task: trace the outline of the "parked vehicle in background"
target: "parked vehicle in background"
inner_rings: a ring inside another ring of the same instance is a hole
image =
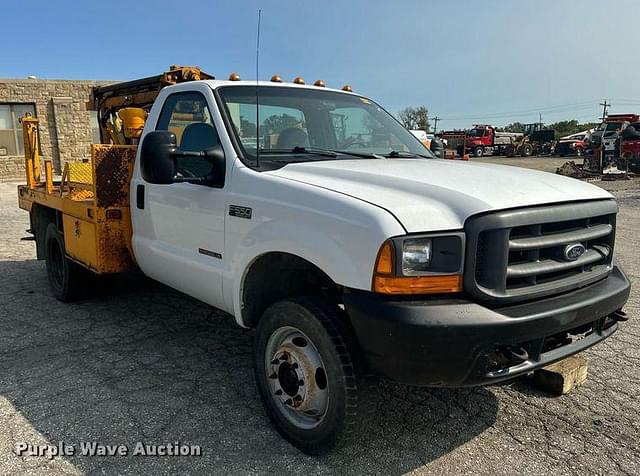
[[[582,156],[585,151],[589,146],[589,139],[593,129],[561,137],[555,145],[555,154],[556,154],[562,157],[571,155]]]
[[[419,129],[417,130],[411,130],[410,132],[419,140],[420,140],[427,149],[430,149],[431,144],[431,140],[434,138],[433,134],[430,134],[423,130]]]
[[[492,125],[482,125],[478,124],[466,132],[466,152],[476,157],[481,157],[485,155],[505,155],[516,139],[523,138],[523,133],[498,132]],[[462,155],[464,146],[462,143],[457,146],[457,154]]]
[[[411,130],[410,132],[417,138],[438,158],[444,158],[444,151],[446,147],[446,140],[440,138],[431,133],[428,133],[422,130]]]
[[[621,157],[625,160],[628,171],[635,173],[640,174],[640,122],[635,122],[626,127],[622,134]]]
[[[547,128],[541,123],[531,123],[529,124],[523,124],[523,136],[515,139],[509,147],[507,147],[506,155],[511,157],[518,156],[527,157],[533,155],[549,155],[553,152],[555,144],[555,130]]]
[[[637,122],[640,120],[640,116],[637,114],[609,114],[605,120],[594,130],[590,136],[590,146],[596,146],[600,144],[603,137],[610,137],[614,136],[625,129],[628,124]]]

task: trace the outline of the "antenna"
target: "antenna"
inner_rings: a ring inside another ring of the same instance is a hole
[[[256,97],[256,168],[259,168],[260,162],[260,139],[259,116],[259,52],[260,38],[261,16],[261,8],[258,11],[257,35],[256,46],[256,91],[255,89]]]

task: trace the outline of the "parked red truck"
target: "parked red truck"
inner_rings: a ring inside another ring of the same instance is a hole
[[[498,132],[492,125],[474,125],[472,129],[466,131],[466,152],[476,157],[481,157],[484,155],[504,155],[512,148],[512,144],[517,140],[523,137],[523,133]],[[463,144],[457,146],[459,156],[463,154]]]

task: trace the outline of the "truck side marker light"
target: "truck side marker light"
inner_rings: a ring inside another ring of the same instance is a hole
[[[386,241],[382,247],[379,253],[376,264],[376,274],[387,275],[391,275],[393,272],[394,252],[392,243],[390,241]]]

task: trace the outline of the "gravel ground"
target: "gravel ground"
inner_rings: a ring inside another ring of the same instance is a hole
[[[47,285],[44,264],[35,260],[34,243],[20,240],[29,224],[27,213],[16,208],[15,184],[0,183],[0,464],[0,474],[102,474],[248,473],[437,474],[640,474],[640,370],[640,332],[638,287],[634,289],[626,309],[633,318],[608,340],[582,354],[589,359],[589,381],[569,395],[553,399],[521,380],[498,387],[456,390],[419,389],[384,382],[381,387],[383,406],[368,437],[358,444],[321,458],[306,457],[280,438],[271,427],[256,392],[251,367],[251,332],[236,327],[229,316],[139,276],[104,283],[104,290],[91,300],[73,304],[57,303]],[[73,445],[88,441],[134,446],[137,441],[158,445],[176,441],[202,447],[202,456],[194,457],[19,457],[13,453],[17,441],[34,444]],[[640,186],[635,182],[612,186],[621,204],[616,253],[633,281],[640,280]]]

